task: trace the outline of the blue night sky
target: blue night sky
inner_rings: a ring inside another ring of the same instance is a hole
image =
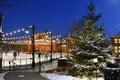
[[[3,31],[4,33],[13,31],[18,29],[25,28],[30,25],[34,24],[36,28],[35,32],[49,30],[56,34],[68,35],[73,20],[77,20],[82,18],[83,15],[86,15],[87,11],[87,7],[90,3],[90,0],[12,0],[14,4],[18,5],[12,8],[13,9],[2,8],[1,11],[3,13],[5,17],[4,16],[2,27],[3,25]],[[120,1],[118,0],[93,0],[96,6],[96,13],[101,13],[102,16],[101,17],[98,23],[103,24],[104,24],[104,28],[107,36],[112,35],[113,35],[120,31],[120,7]]]

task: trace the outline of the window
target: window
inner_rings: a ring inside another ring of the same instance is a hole
[[[120,54],[120,46],[118,46],[118,51]]]
[[[117,43],[120,43],[120,39],[118,40],[119,42]]]
[[[114,42],[117,43],[117,39],[114,39]]]
[[[118,50],[115,50],[115,53],[118,53]]]
[[[115,53],[118,53],[118,47],[116,45],[114,49]]]

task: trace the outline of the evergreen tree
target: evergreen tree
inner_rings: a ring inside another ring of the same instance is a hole
[[[105,46],[106,42],[108,38],[106,37],[105,36],[104,30],[102,25],[99,25],[95,23],[99,20],[99,19],[101,16],[100,14],[96,15],[95,14],[95,6],[91,0],[91,4],[88,7],[88,14],[86,16],[82,16],[84,17],[84,25],[82,25],[82,27],[80,31],[76,30],[72,35],[73,41],[72,40],[72,45],[71,47],[72,53],[70,57],[71,74],[73,74],[75,76],[84,77],[88,77],[86,78],[90,79],[96,76],[97,74],[97,78],[98,77],[102,76],[103,66],[107,61],[108,60],[110,59],[110,55],[109,54],[112,50],[112,46]],[[97,60],[97,63],[94,62],[94,60]]]

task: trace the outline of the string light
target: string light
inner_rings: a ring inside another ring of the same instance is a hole
[[[3,38],[5,35],[2,35]]]
[[[8,33],[5,34],[8,35]]]
[[[13,35],[12,31],[10,34],[11,35]]]
[[[19,36],[19,37],[7,38],[1,38],[4,40],[12,40],[23,39],[30,38],[30,36]]]
[[[16,30],[19,32],[20,32],[20,30]]]
[[[22,32],[23,31],[26,29],[22,28]]]
[[[25,31],[25,29],[23,28],[21,29],[19,29],[9,33],[5,33],[2,35],[7,36],[12,35],[18,33],[22,32],[20,31]]]
[[[27,35],[23,36],[19,36],[15,37],[15,34],[22,32],[25,32],[26,34],[26,30],[23,28],[19,29],[8,33],[5,33],[1,36],[3,36],[2,40],[4,41],[2,42],[7,42],[8,43],[12,42],[16,43],[18,42],[21,43],[19,42],[26,43],[28,38],[30,38],[30,35],[26,36]],[[48,31],[50,32],[43,33],[41,34],[46,36],[45,37],[49,39],[49,37],[50,39],[49,34],[52,34],[52,32]],[[56,38],[61,37],[61,35],[57,35],[59,36],[52,36],[52,39],[58,39]],[[58,41],[59,43],[59,40],[55,40]],[[65,42],[65,40],[62,41]],[[31,29],[31,26],[30,27]]]
[[[5,33],[1,36],[3,36],[2,40],[6,40],[7,41],[12,40],[25,39],[31,37],[29,36],[23,36],[13,37],[11,36],[16,36],[12,34],[16,34],[21,32],[26,30],[23,28],[21,29],[19,29],[9,33]]]
[[[16,31],[13,32],[16,33]]]

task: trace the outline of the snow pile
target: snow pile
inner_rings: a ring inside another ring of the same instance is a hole
[[[81,79],[70,76],[64,75],[59,74],[61,73],[40,73],[41,76],[46,78],[50,80],[64,80],[62,79],[67,80],[88,80],[86,78],[82,79],[81,77]],[[7,73],[0,73],[0,80],[4,80],[4,75]],[[105,80],[102,78],[97,78],[97,80]],[[96,78],[91,79],[94,80],[96,80]]]
[[[85,79],[80,79],[70,76],[57,74],[55,73],[41,73],[42,77],[44,77],[50,80],[64,80],[62,79],[67,80],[83,80]]]
[[[0,80],[4,80],[4,75],[7,73],[0,73]]]
[[[46,78],[50,80],[88,80],[85,78],[83,79],[82,77],[81,79],[70,76],[58,74],[56,73],[40,73],[41,76]],[[97,80],[105,80],[102,78],[97,78]],[[91,79],[94,80],[96,80],[96,78]]]

